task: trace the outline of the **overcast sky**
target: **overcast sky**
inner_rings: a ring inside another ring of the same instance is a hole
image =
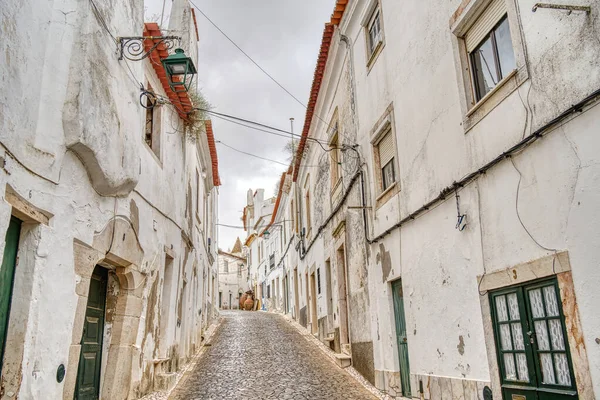
[[[335,0],[219,0],[191,0],[251,57],[303,103],[307,102],[324,26],[333,10]],[[295,133],[301,131],[306,110],[258,69],[198,12],[196,12],[200,39],[199,46],[198,78],[201,90],[217,112],[233,115],[289,130],[289,117],[295,117]],[[219,170],[222,183],[219,198],[219,223],[240,226],[248,189],[264,188],[267,196],[273,195],[275,185],[286,167],[240,154],[218,144]],[[213,123],[216,139],[240,150],[287,163],[288,156],[282,151],[287,139],[256,131],[214,118]],[[219,247],[225,250],[233,246],[236,237],[245,238],[245,231],[219,227]],[[160,17],[163,0],[149,0],[145,19]],[[168,16],[172,0],[164,0]]]

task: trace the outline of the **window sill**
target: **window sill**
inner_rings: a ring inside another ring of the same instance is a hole
[[[386,41],[382,40],[376,46],[374,50],[371,54],[367,62],[366,66],[369,73],[379,56],[385,46],[385,42]]]
[[[474,114],[477,110],[499,91],[502,87],[516,75],[519,70],[515,69],[504,78],[489,92],[481,99],[469,110],[467,111],[466,116],[467,118]]]
[[[390,192],[397,186],[397,182],[395,182],[392,184],[384,191],[379,195],[377,196],[376,201],[378,201],[384,197]]]
[[[163,167],[162,162],[160,159],[148,144],[144,141],[143,145],[148,151],[161,168]]]
[[[391,198],[399,192],[399,185],[397,181],[391,185],[387,189],[377,196],[376,201],[376,210],[378,209],[386,203]]]
[[[466,134],[515,91],[528,79],[527,67],[523,66],[518,69],[513,71],[503,79],[485,96],[464,114],[463,123],[464,133]]]

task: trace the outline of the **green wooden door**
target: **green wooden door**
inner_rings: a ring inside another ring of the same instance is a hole
[[[96,265],[91,279],[81,344],[81,351],[78,370],[77,384],[75,394],[75,398],[79,400],[95,400],[99,398],[100,378],[105,310],[107,278],[107,270]]]
[[[400,279],[392,283],[393,300],[394,306],[396,331],[398,347],[400,374],[402,389],[402,395],[405,397],[411,397],[410,376],[409,359],[407,337],[405,317],[403,298],[402,283]]]
[[[496,341],[502,381],[503,399],[534,400],[565,400],[578,398],[570,353],[568,347],[567,336],[558,285],[555,279],[538,281],[534,283],[510,288],[490,294]]]
[[[0,376],[1,371],[9,319],[15,268],[16,266],[17,255],[21,226],[21,221],[12,216],[6,233],[3,260],[0,269]]]

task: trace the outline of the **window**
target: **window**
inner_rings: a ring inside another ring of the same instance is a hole
[[[271,286],[269,285],[267,285],[267,298],[271,298]]]
[[[381,171],[381,192],[385,191],[392,186],[392,184],[396,182],[395,163],[395,154],[394,143],[391,128],[384,135],[377,145],[377,151],[379,158],[379,167]]]
[[[329,153],[331,158],[330,161],[331,186],[332,190],[336,187],[339,181],[342,176],[341,169],[341,153],[339,144],[338,127],[338,123],[337,120],[334,124],[334,134],[331,140],[329,145],[330,151]]]
[[[200,196],[200,175],[198,171],[198,170],[195,171],[196,187],[196,214],[198,215],[200,208],[201,197]]]
[[[305,196],[306,206],[306,215],[307,237],[310,233],[311,229],[311,215],[310,196],[310,191],[307,191]]]
[[[371,17],[367,26],[368,36],[368,44],[369,56],[373,56],[376,51],[378,47],[383,41],[383,37],[381,23],[381,14],[378,6],[373,13]]]
[[[238,264],[238,270],[237,268],[238,276],[239,277],[241,277],[242,273],[242,269],[243,265],[242,264]]]
[[[473,89],[476,101],[480,100],[495,87],[503,79],[516,69],[516,62],[511,37],[509,22],[507,17],[505,0],[494,0],[490,4],[465,35],[465,43],[471,65]]]
[[[321,292],[321,281],[320,272],[320,268],[317,268],[316,272],[317,278],[317,292],[320,296]]]
[[[228,260],[224,260],[224,273],[228,273],[229,271],[229,262]]]
[[[490,293],[490,301],[503,389],[507,398],[513,395],[524,395],[532,390],[541,389],[546,393],[576,394],[575,382],[568,344],[563,312],[557,282],[553,279]]]
[[[295,207],[294,200],[292,200],[290,209],[291,211],[291,217],[293,233],[295,231],[296,234],[298,234],[298,222],[296,216],[296,212]]]
[[[160,107],[158,107],[155,99],[148,96],[146,96],[145,105],[146,111],[144,129],[144,140],[146,144],[160,160]],[[148,82],[148,90],[151,91],[153,90],[150,84]]]

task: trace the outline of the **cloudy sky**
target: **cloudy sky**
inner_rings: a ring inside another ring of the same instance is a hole
[[[324,26],[332,12],[335,0],[191,0],[197,6],[249,55],[287,89],[306,105]],[[200,88],[216,111],[263,123],[289,131],[289,117],[295,117],[295,132],[300,133],[306,110],[256,67],[198,12],[196,12],[200,38],[199,49],[198,75]],[[240,226],[242,213],[248,189],[264,188],[267,195],[272,195],[277,181],[286,167],[239,154],[221,145],[217,145],[221,178],[219,223]],[[256,131],[213,118],[216,139],[237,149],[287,163],[288,156],[283,150],[287,139]],[[219,227],[219,246],[225,250],[233,246],[236,236],[245,237],[245,231]],[[171,0],[147,0],[146,18],[160,18],[163,2],[168,16]]]

